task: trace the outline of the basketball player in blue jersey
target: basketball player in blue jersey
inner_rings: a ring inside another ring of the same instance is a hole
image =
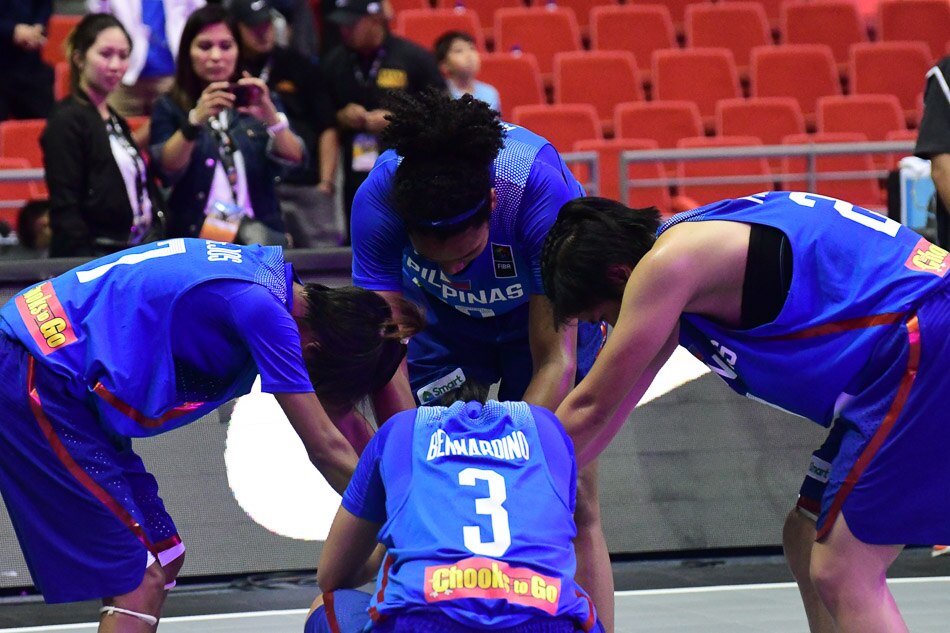
[[[326,541],[318,570],[318,582],[324,593],[318,599],[305,627],[305,633],[355,633],[362,631],[457,633],[481,630],[544,633],[602,630],[588,595],[574,582],[575,560],[572,540],[576,532],[573,518],[576,472],[572,443],[550,411],[521,402],[457,401],[449,407],[428,406],[398,414],[383,426],[363,454]],[[387,548],[372,595],[350,589],[366,583],[369,560],[378,542]]]
[[[540,273],[540,255],[545,237],[562,204],[584,193],[551,143],[525,129],[502,122],[487,105],[466,95],[457,100],[436,91],[415,96],[397,95],[382,141],[392,149],[382,154],[356,195],[352,211],[353,283],[392,299],[406,297],[426,307],[427,328],[409,342],[408,381],[402,383],[403,404],[389,413],[425,403],[469,379],[488,385],[500,381],[499,400],[521,400],[553,410],[592,363],[603,342],[606,329],[592,324],[555,329],[549,300],[544,296]],[[581,472],[577,522],[580,580],[591,591],[608,631],[612,631],[613,584],[607,547],[601,527],[595,464]]]
[[[950,281],[947,252],[891,220],[843,201],[809,193],[769,192],[709,205],[675,216],[658,228],[655,210],[634,210],[604,199],[581,199],[565,205],[546,242],[543,263],[545,287],[554,304],[556,319],[606,319],[616,327],[590,373],[559,407],[558,414],[574,441],[581,463],[594,457],[608,444],[678,343],[700,357],[737,392],[829,426],[836,420],[843,428],[818,511],[817,538],[811,551],[810,578],[840,632],[894,633],[908,630],[885,583],[885,573],[904,545],[946,542],[950,536],[950,497],[946,485],[950,454],[939,438],[950,420],[946,405],[950,376],[943,365],[950,356]]]
[[[155,630],[166,591],[173,584],[183,561],[184,545],[158,494],[157,484],[132,449],[130,438],[155,435],[192,422],[231,399],[247,393],[259,373],[263,391],[273,393],[305,445],[312,462],[336,489],[342,492],[371,433],[365,421],[352,411],[355,401],[372,392],[385,399],[405,349],[404,339],[421,325],[421,315],[402,305],[398,323],[386,302],[373,293],[355,288],[334,289],[297,282],[279,247],[241,246],[194,239],[172,239],[126,250],[86,264],[24,290],[0,308],[0,462],[0,488],[34,581],[49,603],[102,598],[100,632],[142,633]]]

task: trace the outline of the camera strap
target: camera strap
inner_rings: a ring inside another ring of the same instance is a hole
[[[234,204],[239,205],[237,186],[239,176],[234,155],[237,150],[232,137],[228,131],[228,123],[230,112],[225,109],[218,116],[209,118],[209,125],[212,131],[212,136],[216,144],[221,163],[224,169],[231,192]]]

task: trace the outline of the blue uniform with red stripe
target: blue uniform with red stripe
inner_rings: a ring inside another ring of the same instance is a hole
[[[165,565],[185,550],[158,493],[158,486],[132,449],[129,438],[165,432],[200,418],[223,402],[248,392],[256,375],[261,373],[263,390],[274,392],[313,391],[302,358],[299,333],[292,316],[292,273],[279,248],[245,247],[193,239],[174,239],[129,249],[94,261],[22,291],[0,310],[0,487],[34,581],[50,603],[121,595],[139,586],[147,565],[157,559]]]
[[[551,412],[521,402],[457,403],[450,407],[425,407],[394,416],[371,441],[343,498],[343,506],[354,515],[381,525],[379,540],[389,550],[377,580],[377,591],[369,601],[355,607],[369,613],[378,630],[387,630],[409,614],[423,622],[436,617],[463,630],[500,630],[558,624],[562,630],[590,630],[596,626],[596,617],[588,595],[573,581],[576,563],[572,541],[577,532],[573,520],[576,468],[570,441]],[[319,611],[307,631],[317,631],[325,613]],[[336,620],[352,618],[336,613]]]
[[[923,448],[909,445],[905,439],[933,424],[950,421],[946,408],[931,402],[933,392],[947,393],[947,372],[929,364],[947,356],[948,253],[892,220],[840,200],[807,193],[771,192],[740,199],[723,201],[675,216],[659,228],[659,234],[681,222],[728,221],[767,225],[783,231],[791,244],[793,263],[792,281],[784,307],[773,322],[746,330],[731,329],[694,313],[681,316],[679,341],[738,392],[828,426],[839,416],[846,427],[838,457],[833,460],[819,518],[819,536],[826,534],[836,513],[844,509],[853,532],[867,542],[892,543],[944,542],[950,535],[950,496],[929,481],[943,481],[926,473],[950,455],[917,460],[912,456]],[[901,463],[902,488],[912,476],[917,483],[912,496],[926,499],[931,490],[936,515],[905,530],[901,524],[910,513],[920,516],[911,499],[901,500],[890,469]]]
[[[352,218],[353,285],[376,291],[401,292],[426,308],[427,328],[410,340],[408,352],[409,376],[412,387],[423,405],[424,388],[460,367],[464,376],[487,385],[501,380],[500,400],[521,399],[533,372],[528,339],[528,303],[532,295],[544,294],[539,264],[543,242],[564,203],[585,193],[549,141],[523,128],[504,123],[504,145],[491,167],[496,204],[489,220],[489,244],[461,273],[446,276],[437,264],[416,253],[409,240],[407,228],[392,205],[392,188],[400,158],[392,149],[382,154],[354,199]],[[578,377],[585,375],[603,343],[605,332],[593,324],[580,324],[578,334]]]

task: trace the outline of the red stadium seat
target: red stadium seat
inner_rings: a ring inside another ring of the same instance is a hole
[[[558,104],[556,105],[520,106],[513,110],[512,123],[526,128],[550,141],[559,152],[569,152],[577,141],[603,138],[598,116],[594,106],[587,104]]]
[[[441,9],[452,9],[461,7],[474,12],[478,17],[485,40],[492,40],[495,13],[498,9],[507,8],[521,8],[525,4],[520,0],[438,0],[436,6]]]
[[[669,10],[674,29],[678,37],[684,36],[685,30],[685,16],[687,7],[698,0],[644,0],[648,2],[663,5]]]
[[[923,41],[929,46],[930,60],[935,61],[947,54],[950,41],[950,4],[945,0],[882,0],[878,6],[878,24],[880,41]]]
[[[821,133],[854,132],[863,134],[868,141],[885,141],[889,132],[906,129],[904,115],[899,101],[895,95],[849,95],[846,96],[823,97],[818,100],[817,131]],[[891,161],[889,156],[873,156],[874,163],[882,168]]]
[[[69,95],[71,91],[71,81],[69,63],[64,61],[55,64],[54,69],[54,99],[58,101]]]
[[[430,9],[431,6],[427,0],[389,0],[389,3],[396,17],[402,12],[407,10]]]
[[[577,21],[571,9],[552,7],[498,9],[495,18],[495,50],[499,52],[508,52],[515,50],[533,53],[537,59],[544,83],[549,86],[553,77],[553,58],[556,53],[581,50],[581,43]]]
[[[620,103],[644,99],[643,90],[637,74],[636,61],[631,53],[622,51],[578,51],[556,54],[554,60],[554,103],[590,103],[595,106],[605,132],[609,135],[613,135],[613,120],[614,108]],[[591,79],[596,77],[596,88],[592,89]]]
[[[28,161],[30,168],[43,168],[43,155],[39,140],[42,132],[46,125],[46,119],[33,119],[31,120],[9,120],[0,122],[0,156],[5,157],[22,158]]]
[[[709,49],[658,50],[653,55],[653,99],[666,101],[671,100],[682,100],[693,101],[697,104],[707,130],[713,130],[715,105],[718,100],[728,98],[736,98],[742,96],[737,72],[731,51],[724,48],[707,48]]]
[[[49,65],[54,67],[57,62],[67,61],[65,45],[69,35],[83,17],[79,15],[63,15],[55,14],[50,17],[47,27],[47,41],[41,53],[41,58]]]
[[[627,139],[649,139],[656,142],[660,148],[669,149],[676,148],[679,139],[703,135],[702,119],[697,105],[691,101],[652,101],[650,102],[633,102],[620,104],[616,107],[614,115],[615,137]]]
[[[841,199],[867,208],[878,209],[882,208],[882,193],[876,177],[863,179],[851,180],[820,180],[816,182],[815,193]],[[823,156],[817,157],[815,163],[816,173],[871,171],[876,168],[868,154],[853,155]],[[813,143],[858,143],[868,140],[860,133],[817,133],[816,134],[792,135],[785,138],[784,143],[790,145],[799,145]],[[785,158],[783,173],[806,173],[806,158]],[[806,190],[807,180],[802,179],[785,180],[782,187],[791,190]]]
[[[395,33],[410,40],[431,51],[434,47],[435,41],[442,35],[448,31],[461,31],[471,35],[480,51],[485,51],[485,43],[482,31],[475,13],[464,9],[408,9],[396,14],[396,20]]]
[[[617,200],[621,199],[619,168],[619,156],[621,152],[631,150],[648,150],[658,148],[655,142],[643,139],[612,139],[579,141],[574,144],[574,151],[595,151],[598,155],[600,189],[598,195]],[[668,186],[652,186],[646,187],[628,186],[628,205],[635,208],[655,206],[664,214],[668,214],[672,208]],[[661,179],[665,175],[659,162],[651,161],[642,163],[631,163],[627,171],[626,179]]]
[[[545,102],[544,90],[536,59],[532,54],[493,53],[482,55],[479,79],[494,86],[499,92],[502,115],[509,118],[515,107],[523,105],[539,105]]]
[[[685,17],[686,45],[691,48],[714,47],[728,48],[732,53],[741,79],[747,78],[751,48],[773,44],[766,15],[762,5],[756,2],[731,2],[727,4],[697,3],[687,6]]]
[[[893,94],[898,98],[904,111],[905,119],[911,127],[915,127],[921,111],[922,95],[925,83],[925,77],[931,66],[930,56],[926,45],[920,42],[878,42],[857,44],[851,48],[850,78],[851,94]]]
[[[790,97],[764,97],[760,98],[722,100],[717,104],[716,115],[716,133],[721,136],[752,136],[758,138],[764,145],[780,145],[785,136],[805,133],[805,121],[798,101]],[[767,160],[774,171],[781,168],[781,158],[771,158]]]
[[[591,11],[591,49],[596,50],[622,50],[632,52],[638,64],[642,80],[647,84],[652,83],[652,70],[650,66],[653,51],[677,47],[676,38],[668,7],[663,5],[643,4],[627,4],[616,6],[598,6]]]
[[[40,182],[22,182],[0,181],[0,202],[9,203],[37,199],[45,197],[45,188]],[[0,171],[30,169],[31,167],[28,161],[22,158],[16,158],[0,157]],[[7,206],[0,203],[0,221],[5,221],[12,227],[16,226],[20,205],[14,206]]]
[[[589,36],[591,19],[590,15],[593,9],[600,6],[618,5],[618,0],[530,0],[529,4],[532,6],[544,6],[552,4],[573,10],[577,18],[578,24],[582,38],[586,40]]]
[[[776,34],[780,28],[781,12],[782,6],[787,2],[793,2],[797,0],[758,0],[764,9],[771,29]],[[719,0],[725,3],[737,1],[743,2],[749,0]]]
[[[678,162],[677,171],[679,177],[767,176],[771,173],[767,161],[763,158],[725,158],[683,161]],[[772,189],[770,181],[741,184],[683,184],[679,186],[679,193],[693,199],[701,205],[728,198],[736,198]],[[677,146],[683,149],[689,149],[762,146],[761,142],[758,138],[747,136],[719,137],[703,137],[698,137],[682,139]]]
[[[841,76],[846,76],[851,46],[857,43],[866,42],[868,38],[867,31],[854,3],[847,0],[814,0],[810,2],[792,2],[783,6],[781,34],[783,43],[790,44],[823,44],[830,47]]]
[[[810,44],[790,45],[785,45],[755,48],[752,52],[750,95],[756,97],[788,96],[798,100],[808,126],[814,126],[817,97],[831,95],[840,95],[842,91],[835,62],[830,48],[824,45]]]

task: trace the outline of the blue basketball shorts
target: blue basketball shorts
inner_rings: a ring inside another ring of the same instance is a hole
[[[305,626],[305,633],[359,633],[364,630],[376,633],[463,633],[473,630],[437,612],[427,611],[411,612],[386,619],[372,626],[369,611],[371,594],[356,590],[345,589],[323,594],[325,602],[309,616]],[[578,629],[573,621],[543,617],[512,627],[496,627],[489,629],[494,633],[572,633]],[[598,619],[593,626],[592,633],[604,633],[604,628]]]
[[[831,466],[817,524],[819,541],[827,535],[839,514],[844,516],[853,534],[864,543],[875,544],[927,545],[950,542],[950,445],[945,440],[950,424],[947,395],[950,390],[950,285],[950,280],[922,301],[901,326],[893,329],[877,348],[871,362],[873,378],[845,405],[840,418],[843,425],[839,447]]]
[[[132,449],[129,439],[108,435],[99,424],[94,406],[83,397],[84,386],[63,378],[34,361],[21,344],[0,332],[0,429],[0,489],[34,583],[48,602],[67,602],[117,596],[139,587],[147,567],[157,560],[165,565],[184,553],[184,547],[158,493],[157,483]]]
[[[410,339],[408,353],[409,380],[415,397],[422,404],[421,394],[450,388],[463,380],[475,380],[487,386],[500,381],[498,401],[521,399],[531,380],[533,368],[528,335],[528,306],[524,305],[504,314],[488,318],[470,317],[420,291],[411,295],[411,299],[424,305],[427,322],[425,329]],[[606,339],[606,325],[582,323],[578,329],[576,382],[587,374]]]

